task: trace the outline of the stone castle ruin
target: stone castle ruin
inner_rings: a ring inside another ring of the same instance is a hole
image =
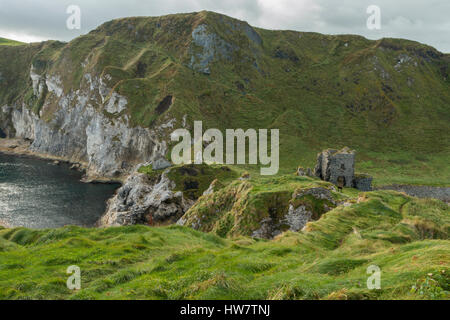
[[[341,185],[345,187],[354,188],[363,191],[372,191],[372,177],[362,174],[355,175],[355,160],[356,152],[346,147],[340,150],[328,149],[318,154],[316,168],[315,166],[314,175],[325,181],[331,182],[336,185]]]

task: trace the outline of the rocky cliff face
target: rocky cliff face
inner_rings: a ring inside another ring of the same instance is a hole
[[[153,129],[131,126],[127,115],[121,115],[113,119],[107,114],[120,114],[127,106],[127,99],[104,85],[101,78],[92,77],[89,73],[84,74],[82,83],[79,89],[75,91],[71,88],[64,88],[59,76],[55,74],[36,75],[32,67],[30,73],[34,97],[46,96],[38,114],[34,113],[31,107],[24,102],[20,105],[11,106],[5,105],[1,107],[2,126],[8,135],[33,140],[30,149],[37,153],[61,157],[73,162],[82,162],[87,164],[87,172],[89,176],[96,176],[112,178],[119,178],[131,172],[138,165],[155,159],[165,154],[167,150],[166,142],[160,140],[158,127]],[[164,128],[171,127],[173,123],[167,123]],[[102,111],[101,105],[105,106],[106,113]],[[52,117],[47,117],[50,112]],[[104,77],[110,77],[107,73]]]

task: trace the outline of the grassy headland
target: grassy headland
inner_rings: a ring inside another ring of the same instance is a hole
[[[436,200],[418,200],[395,192],[381,191],[364,194],[349,207],[341,206],[323,215],[320,220],[309,223],[304,231],[297,233],[287,232],[270,241],[260,240],[245,237],[225,238],[179,226],[154,228],[143,226],[122,227],[103,229],[84,229],[77,226],[51,230],[0,229],[0,298],[5,299],[438,299],[449,298],[450,233],[449,206]],[[68,290],[66,269],[73,264],[81,267],[82,289],[76,292]],[[372,264],[381,268],[381,290],[367,290],[367,269]]]

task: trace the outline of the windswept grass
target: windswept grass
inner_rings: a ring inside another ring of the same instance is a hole
[[[5,299],[449,299],[450,254],[448,206],[438,201],[418,200],[393,192],[376,192],[367,194],[351,207],[339,207],[327,213],[319,220],[308,225],[307,231],[298,233],[288,232],[271,241],[256,240],[244,237],[228,239],[178,226],[155,228],[139,226],[99,229],[86,229],[75,227],[37,231],[22,229],[0,229],[0,298]],[[66,288],[67,267],[75,264],[81,268],[82,290],[73,292]],[[367,290],[367,268],[371,265],[379,265],[381,272],[381,290]]]

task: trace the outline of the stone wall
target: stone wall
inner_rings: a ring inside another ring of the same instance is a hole
[[[355,188],[361,191],[372,191],[372,182],[373,178],[371,176],[363,174],[356,174],[354,178],[354,188]]]

